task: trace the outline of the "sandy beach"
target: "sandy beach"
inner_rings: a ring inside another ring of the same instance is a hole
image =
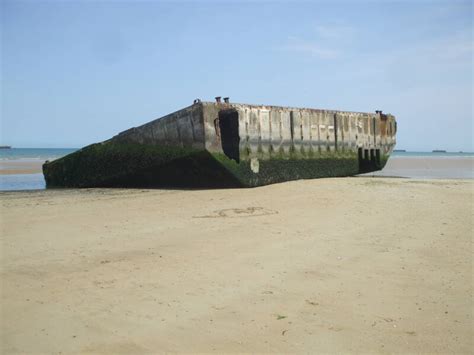
[[[2,308],[1,353],[16,353],[275,352],[469,353],[473,351],[472,334],[473,276],[472,272],[473,180],[421,180],[359,177],[297,181],[252,189],[230,190],[153,190],[101,189],[1,192],[1,237]]]

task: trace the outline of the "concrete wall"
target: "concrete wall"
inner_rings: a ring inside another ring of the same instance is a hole
[[[306,153],[319,153],[330,152],[334,154],[357,153],[359,147],[364,150],[379,149],[384,156],[390,153],[395,145],[396,124],[394,116],[377,113],[366,113],[313,109],[292,108],[273,106],[259,106],[253,105],[200,102],[143,125],[124,131],[111,139],[116,142],[127,142],[152,145],[175,146],[187,148],[206,149],[211,152],[222,152],[218,120],[220,111],[232,109],[238,112],[239,122],[240,149],[242,158],[256,156],[263,157],[272,153],[290,154],[290,151]]]
[[[221,145],[219,127],[216,123],[219,115],[219,111],[232,109],[238,111],[239,118],[240,151],[249,153],[250,157],[256,155],[262,156],[271,151],[275,152],[288,153],[292,150],[299,152],[331,152],[342,155],[347,152],[357,153],[358,148],[369,149],[380,149],[382,154],[389,154],[395,145],[395,116],[376,113],[363,113],[328,110],[290,108],[271,106],[261,106],[237,104],[202,103],[206,145],[206,149],[212,152],[222,152]],[[242,158],[245,159],[246,154],[242,154]]]
[[[205,143],[202,114],[202,105],[196,104],[145,124],[141,126],[132,128],[122,132],[110,140],[116,142],[137,143],[141,144],[169,146],[186,148],[205,149]]]
[[[320,110],[234,104],[198,103],[138,127],[127,130],[104,142],[92,144],[62,158],[44,164],[43,169],[47,187],[165,186],[256,186],[298,179],[338,176],[347,176],[382,169],[395,143],[396,124],[394,117],[390,115]],[[222,150],[221,129],[224,135],[226,153]],[[219,114],[223,119],[219,123]]]

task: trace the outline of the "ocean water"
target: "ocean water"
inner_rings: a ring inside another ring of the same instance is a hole
[[[0,149],[0,160],[39,160],[43,161],[56,159],[71,153],[77,150],[77,148],[12,148],[10,149]]]
[[[52,160],[60,158],[77,150],[77,148],[13,148],[9,149],[0,149],[0,164],[11,162],[43,162],[47,160]],[[18,174],[4,175],[0,174],[0,191],[19,190],[30,190],[45,189],[45,181],[42,173],[35,174]]]
[[[395,176],[419,178],[465,178],[470,179],[474,178],[474,171],[472,167],[474,160],[474,152],[451,152],[445,153],[435,152],[393,152],[389,161],[385,169],[380,172],[373,173],[373,176]],[[2,162],[43,162],[47,160],[54,160],[71,153],[77,150],[77,148],[14,148],[10,149],[0,149],[0,166]],[[40,173],[36,174],[18,174],[4,175],[0,174],[0,191],[21,190],[30,190],[45,189],[45,183],[43,174]],[[463,160],[463,165],[459,167],[448,164],[440,164],[436,166],[429,165],[430,158],[443,158],[444,162]],[[409,159],[413,164],[413,159],[420,159],[420,163],[416,162],[420,169],[411,167],[405,168],[396,163],[404,158]]]
[[[4,175],[0,175],[0,191],[26,190],[36,190],[45,189],[45,182],[44,177],[42,173],[38,173],[36,174],[20,174]]]

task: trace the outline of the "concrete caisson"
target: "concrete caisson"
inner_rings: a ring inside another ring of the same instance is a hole
[[[382,169],[395,145],[397,128],[395,116],[378,111],[371,113],[242,104],[223,102],[202,102],[197,100],[193,105],[138,127],[129,129],[106,141],[88,146],[57,160],[45,163],[43,167],[47,187],[159,187],[164,186],[187,187],[250,187],[291,180],[337,176],[348,176]]]

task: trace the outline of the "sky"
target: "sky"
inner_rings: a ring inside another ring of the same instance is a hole
[[[395,115],[398,122],[397,149],[428,151],[435,149],[474,151],[473,134],[473,6],[471,1],[374,1],[165,1],[17,1],[1,0],[1,110],[0,143],[20,147],[80,147],[110,138],[121,131],[147,122],[190,105],[195,98],[213,102],[215,96],[229,96],[232,102],[372,112],[379,109]]]

